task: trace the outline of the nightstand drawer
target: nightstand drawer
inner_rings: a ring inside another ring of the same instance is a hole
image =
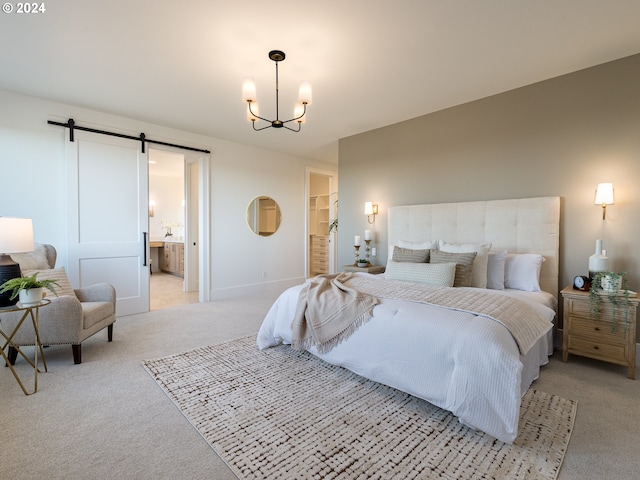
[[[587,298],[578,300],[572,299],[568,299],[569,311],[566,313],[583,316],[589,318],[591,317],[591,307],[590,303],[587,299]],[[599,308],[601,317],[613,317],[613,306],[608,302],[601,302]],[[624,315],[623,308],[617,307],[616,312],[617,316],[621,312],[623,317]]]
[[[570,336],[568,343],[569,351],[581,354],[582,355],[605,360],[612,362],[617,362],[624,363],[629,360],[627,346],[622,344],[610,344],[597,342],[587,338],[576,336]]]
[[[618,318],[615,333],[612,329],[613,325],[612,321],[603,319],[601,320],[595,320],[571,316],[570,321],[569,335],[578,335],[589,338],[595,341],[602,342],[610,342],[623,344],[627,343],[627,328],[624,322],[624,318]]]

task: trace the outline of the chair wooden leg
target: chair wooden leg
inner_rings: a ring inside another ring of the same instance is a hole
[[[108,342],[112,342],[113,336],[113,324],[112,324],[108,326]]]
[[[15,363],[17,359],[17,355],[18,351],[13,347],[9,345],[7,356],[11,365],[15,365]]]
[[[72,347],[74,362],[74,364],[80,364],[81,362],[81,344],[73,344]]]

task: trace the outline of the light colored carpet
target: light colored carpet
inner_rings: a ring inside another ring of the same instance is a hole
[[[555,479],[561,466],[571,433],[576,412],[576,402],[531,389],[523,398],[519,435],[513,445],[504,444],[483,433],[462,426],[453,415],[426,402],[399,391],[365,379],[342,368],[330,365],[305,352],[296,351],[286,346],[257,351],[254,335],[145,362],[144,366],[191,423],[240,478],[247,479],[295,478],[300,479],[347,479],[360,478],[401,479],[422,478]]]

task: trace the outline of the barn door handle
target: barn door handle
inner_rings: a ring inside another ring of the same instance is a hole
[[[143,232],[143,266],[147,266],[147,232]]]

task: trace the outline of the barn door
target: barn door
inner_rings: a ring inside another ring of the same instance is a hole
[[[141,144],[134,141],[76,131],[74,142],[67,142],[68,194],[68,274],[72,284],[82,287],[105,281],[114,285],[117,295],[117,315],[121,316],[149,311],[149,272],[148,217],[148,174],[147,155],[141,152]]]

